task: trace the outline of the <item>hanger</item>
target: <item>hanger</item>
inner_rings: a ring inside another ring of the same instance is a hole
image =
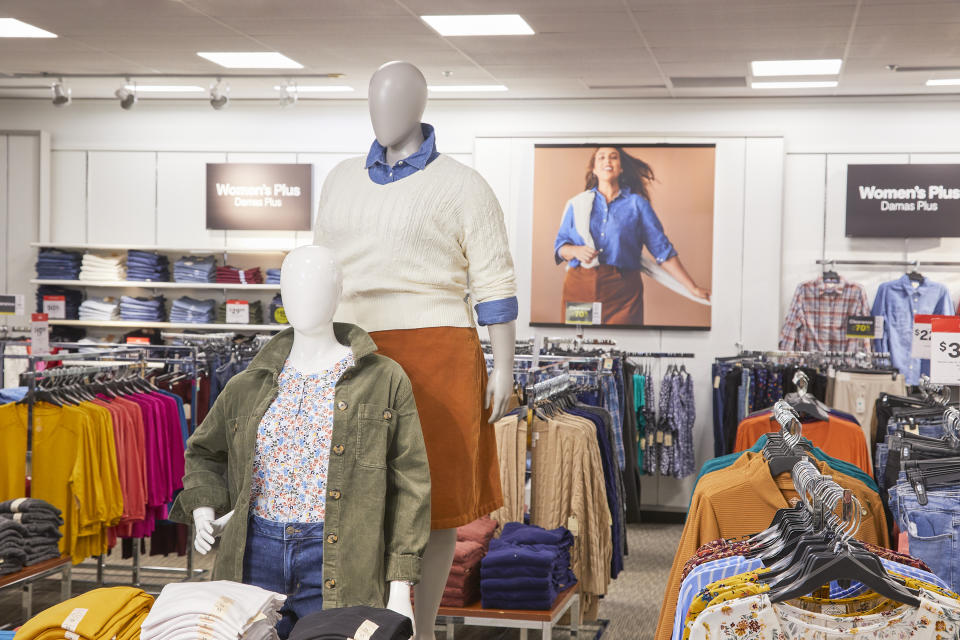
[[[916,286],[923,284],[925,282],[925,278],[919,270],[919,261],[914,261],[913,265],[913,269],[907,273],[907,275],[911,282],[916,283]]]
[[[832,284],[840,283],[840,276],[835,270],[835,263],[831,260],[824,263],[824,269],[822,273],[822,277],[825,283]]]

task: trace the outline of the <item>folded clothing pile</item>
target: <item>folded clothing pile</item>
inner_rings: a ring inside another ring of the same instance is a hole
[[[570,567],[570,551],[574,541],[571,532],[564,527],[548,530],[535,526],[513,522],[505,524],[500,538],[491,541],[489,551],[481,563],[481,595],[483,608],[549,610],[561,592],[576,583],[576,578]]]
[[[152,252],[136,250],[128,250],[127,255],[127,279],[139,281],[169,282],[170,278],[169,259],[165,256]]]
[[[260,301],[256,300],[248,302],[248,323],[255,324],[259,324],[263,323],[263,306]],[[227,302],[219,303],[217,310],[217,317],[216,321],[219,323],[227,323],[227,317],[226,308]]]
[[[4,541],[4,530],[9,536],[18,531],[22,537],[23,567],[60,556],[59,544],[62,536],[60,528],[63,524],[60,509],[42,499],[20,498],[0,503],[0,558],[8,544]],[[4,573],[4,565],[0,563],[0,573]],[[14,544],[11,536],[8,543]]]
[[[120,301],[120,314],[123,320],[132,320],[162,322],[165,318],[165,305],[166,301],[165,297],[161,295],[154,297],[134,297],[123,295]]]
[[[216,282],[227,284],[264,284],[263,274],[258,266],[250,269],[240,269],[228,265],[216,268]]]
[[[97,255],[90,253],[85,253],[82,259],[82,268],[78,278],[83,281],[121,281],[126,279],[126,271],[123,263],[124,257],[118,253],[103,255]]]
[[[23,525],[15,521],[0,517],[0,576],[16,572],[26,566],[26,553],[24,541],[26,534],[26,530]]]
[[[184,296],[173,301],[170,313],[170,322],[187,323],[214,323],[216,315],[216,303],[214,299],[198,300]]]
[[[279,285],[281,282],[281,269],[275,269],[271,268],[266,270],[266,284]]]
[[[100,321],[118,320],[121,318],[118,301],[114,298],[110,297],[102,298],[87,298],[79,307],[79,320]]]
[[[288,640],[351,640],[362,638],[369,640],[409,640],[413,634],[412,621],[405,616],[391,610],[364,606],[354,606],[314,612],[297,621]]]
[[[278,636],[275,627],[281,617],[279,611],[286,599],[285,595],[274,593],[255,586],[227,581],[214,581],[195,583],[171,583],[163,588],[141,629],[140,640],[165,640],[177,638],[260,639],[276,640]]]
[[[16,640],[44,640],[58,638],[69,638],[75,640],[133,640],[140,637],[141,625],[147,617],[154,599],[143,591],[133,587],[118,586],[93,590],[55,605],[34,616],[20,628],[15,636]]]
[[[216,262],[215,257],[211,255],[198,257],[190,256],[183,256],[174,262],[174,269],[173,273],[174,281],[179,282],[206,283],[215,282]]]
[[[282,296],[278,292],[271,300],[269,307],[269,323],[285,324],[289,323],[288,322],[283,307]]]
[[[44,297],[63,298],[65,307],[64,319],[79,319],[79,307],[83,300],[83,293],[78,290],[66,288],[54,285],[42,285],[37,288],[36,299],[37,312],[40,313],[44,312]]]
[[[39,251],[36,267],[37,278],[44,279],[77,280],[81,269],[82,256],[81,252],[75,252],[44,248]]]
[[[458,528],[454,557],[440,606],[461,607],[471,604],[480,598],[480,574],[481,562],[488,549],[491,540],[498,526],[497,522],[487,515],[473,522]]]

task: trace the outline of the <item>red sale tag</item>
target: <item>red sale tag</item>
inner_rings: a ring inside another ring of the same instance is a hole
[[[931,379],[934,383],[953,385],[960,384],[960,317],[954,316],[934,316],[931,323],[932,328],[930,344],[931,348]]]
[[[226,322],[230,324],[249,324],[249,305],[248,301],[242,300],[226,300]]]
[[[145,337],[130,336],[126,338],[126,344],[147,344],[147,345],[151,344],[149,338]]]

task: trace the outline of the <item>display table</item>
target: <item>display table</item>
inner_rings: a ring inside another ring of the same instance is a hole
[[[33,583],[39,580],[57,574],[61,574],[61,600],[65,601],[72,597],[72,558],[67,556],[60,557],[44,561],[28,566],[17,572],[0,577],[0,590],[21,586],[22,592],[22,614],[23,620],[28,620],[33,616]]]
[[[571,637],[577,637],[579,629],[580,608],[579,585],[574,585],[560,594],[550,610],[518,610],[482,609],[480,601],[466,607],[440,607],[438,611],[438,621],[446,625],[446,640],[453,640],[455,624],[503,628],[520,628],[520,640],[527,640],[527,629],[539,629],[543,640],[551,639],[553,627],[568,610],[571,615]]]

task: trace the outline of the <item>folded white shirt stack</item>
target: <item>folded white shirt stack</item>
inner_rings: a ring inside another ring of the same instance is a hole
[[[171,583],[163,588],[141,628],[140,640],[193,640],[197,638],[231,640],[277,640],[276,624],[281,620],[279,611],[287,596],[268,591],[258,587],[229,581],[214,581],[195,583]]]
[[[83,301],[79,307],[79,319],[92,321],[117,320],[121,319],[118,299],[107,297],[105,298],[89,298]]]
[[[82,259],[79,279],[85,281],[122,281],[126,279],[126,272],[124,264],[124,256],[120,254],[110,254],[101,256],[89,253],[85,253]]]

